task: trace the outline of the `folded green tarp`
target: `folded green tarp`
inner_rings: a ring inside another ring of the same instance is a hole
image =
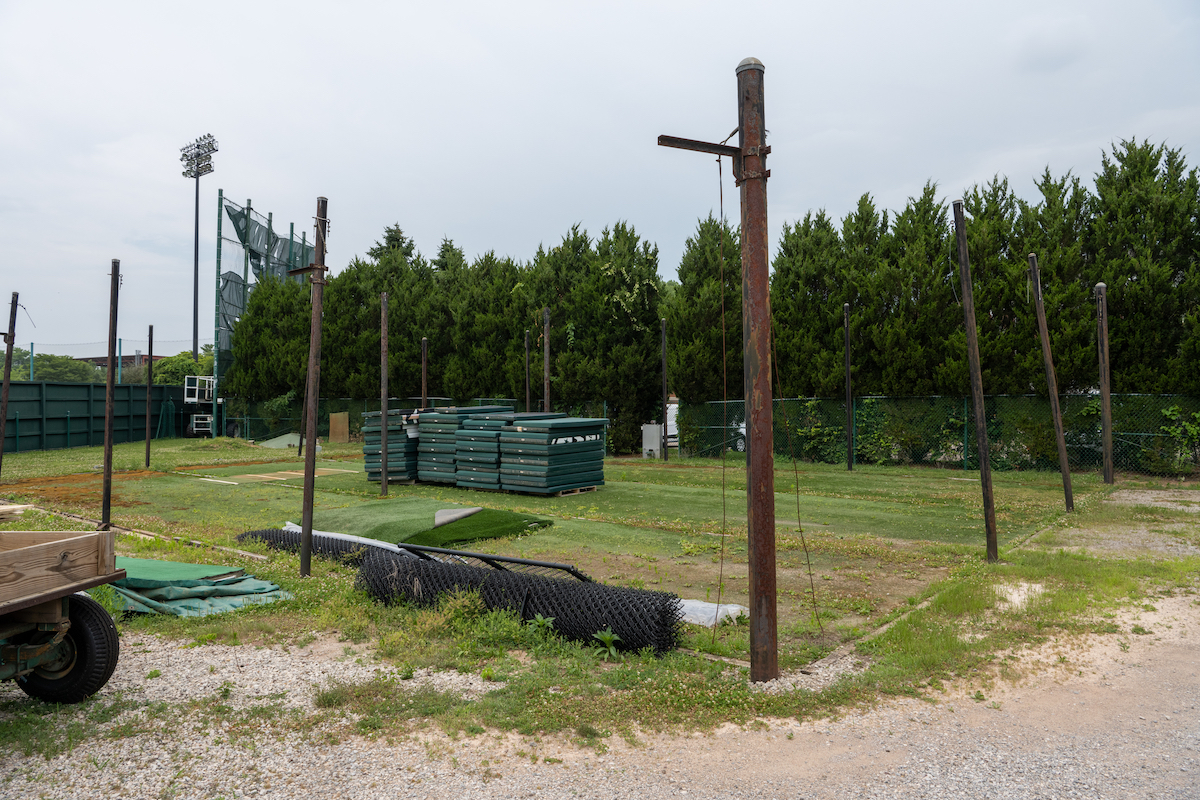
[[[293,596],[275,584],[246,575],[239,569],[214,565],[192,564],[123,557],[117,556],[116,567],[126,571],[126,577],[111,584],[118,594],[122,610],[189,617],[202,616],[234,610],[248,605],[265,604],[280,599],[289,599]]]

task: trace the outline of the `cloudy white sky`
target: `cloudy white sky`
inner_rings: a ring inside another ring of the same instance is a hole
[[[310,228],[317,195],[327,196],[332,222],[329,262],[336,272],[397,222],[428,255],[448,236],[473,257],[491,249],[524,261],[578,223],[593,233],[623,219],[660,247],[660,274],[673,279],[686,238],[717,203],[717,168],[711,157],[655,146],[659,133],[720,141],[736,126],[735,66],[748,55],[765,62],[765,114],[771,135],[769,210],[773,244],[783,223],[822,207],[839,220],[866,191],[883,207],[897,209],[932,178],[947,201],[998,173],[1008,177],[1019,194],[1033,198],[1033,179],[1046,167],[1091,179],[1110,143],[1137,136],[1184,149],[1190,165],[1200,163],[1200,5],[1192,0],[968,3],[915,0],[911,2],[369,3],[129,3],[0,3],[0,302],[20,291],[19,343],[38,342],[37,351],[79,354],[71,344],[106,340],[109,261],[120,257],[125,278],[119,327],[129,353],[153,323],[158,352],[191,349],[194,185],[180,175],[179,147],[209,131],[219,140],[215,174],[201,179],[201,341],[211,341],[217,190],[274,216],[277,228]],[[726,211],[736,220],[736,193],[726,184]]]

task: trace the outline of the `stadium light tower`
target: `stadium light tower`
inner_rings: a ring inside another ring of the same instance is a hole
[[[218,151],[218,145],[212,134],[207,134],[181,148],[181,161],[185,167],[182,173],[184,177],[195,179],[195,235],[194,258],[194,305],[193,328],[193,360],[198,363],[198,312],[199,282],[199,178],[214,171],[212,163],[212,154]]]

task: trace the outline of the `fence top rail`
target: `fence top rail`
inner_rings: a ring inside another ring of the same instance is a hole
[[[946,399],[959,401],[969,398],[969,394],[955,395],[884,395],[868,394],[854,396],[854,400],[917,400]],[[1112,398],[1153,398],[1162,399],[1177,398],[1200,401],[1200,396],[1177,393],[1156,394],[1152,393],[1111,393]],[[844,395],[822,397],[818,396],[773,398],[772,402],[807,401],[845,401]],[[1034,393],[1028,394],[986,394],[987,398],[1035,399],[1046,400],[1047,396]],[[700,404],[683,403],[683,405],[738,405],[746,403],[744,399],[702,401]],[[1073,398],[1098,398],[1101,394],[1097,390],[1085,392],[1064,392],[1059,396]]]

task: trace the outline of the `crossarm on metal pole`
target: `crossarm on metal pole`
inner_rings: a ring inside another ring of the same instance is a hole
[[[709,153],[717,155],[732,157],[738,157],[742,154],[740,148],[734,146],[711,143],[683,138],[664,135],[659,135],[657,145],[675,148]]]

